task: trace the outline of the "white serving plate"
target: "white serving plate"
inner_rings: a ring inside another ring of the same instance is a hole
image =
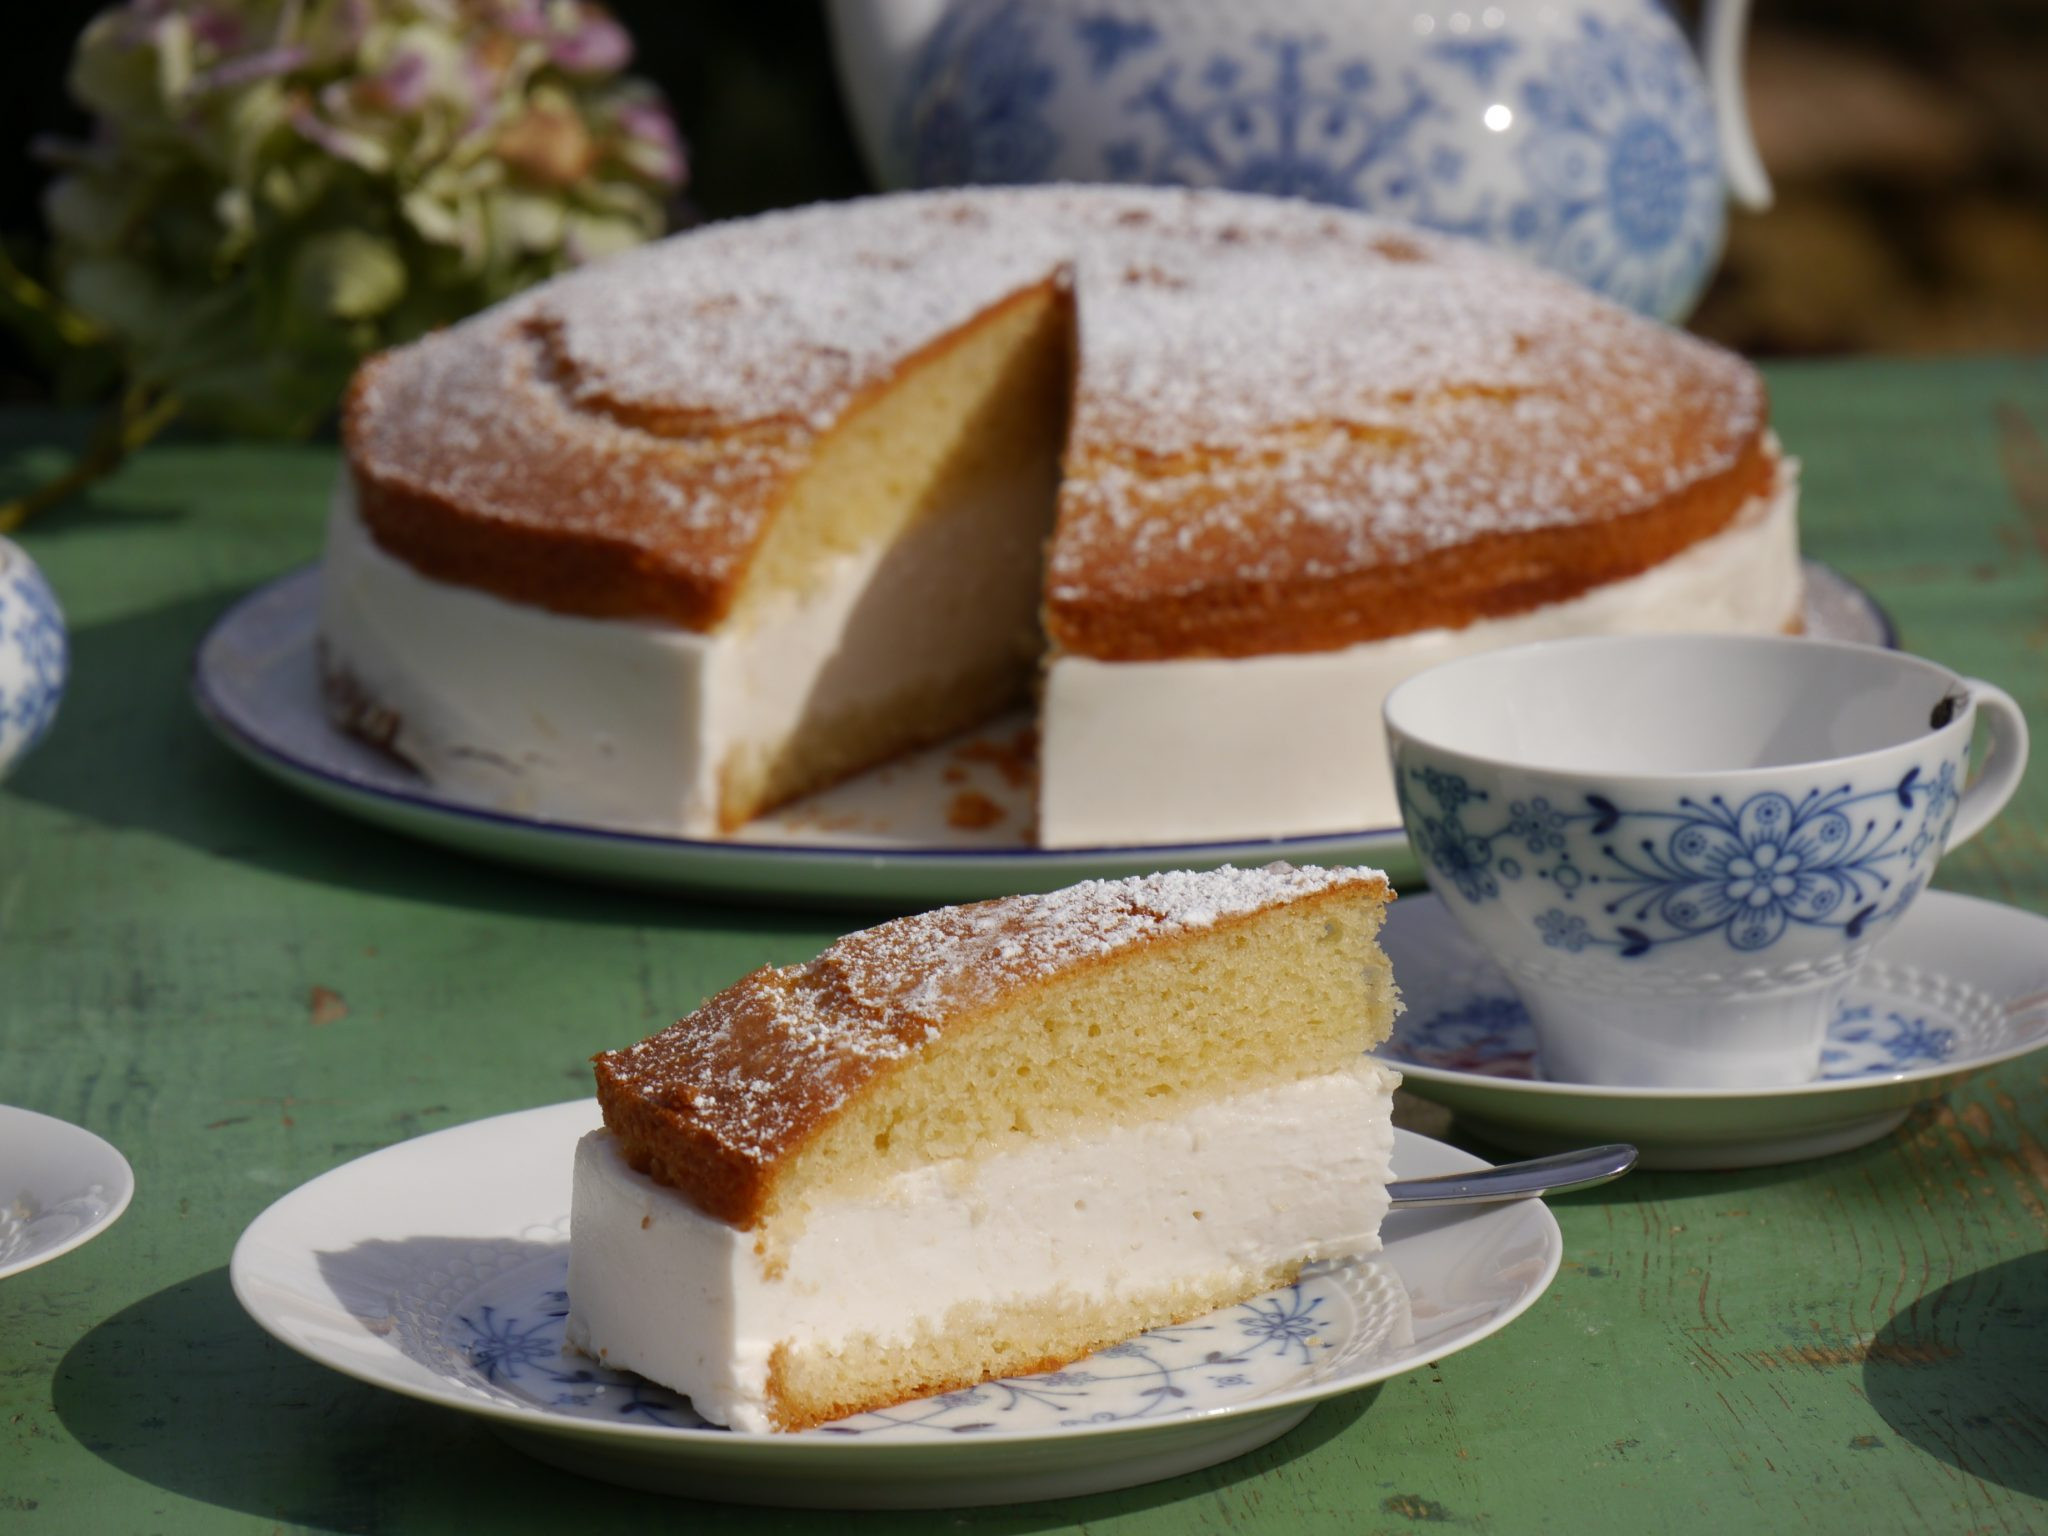
[[[0,1105],[0,1278],[55,1259],[107,1229],[126,1209],[134,1193],[133,1171],[121,1153],[99,1136],[61,1119],[25,1109]]]
[[[278,1200],[244,1231],[229,1267],[235,1293],[255,1320],[285,1344],[353,1378],[478,1416],[509,1441],[539,1458],[594,1477],[666,1492],[753,1503],[843,1507],[943,1507],[1061,1497],[1148,1482],[1225,1460],[1283,1435],[1322,1401],[1446,1357],[1507,1326],[1543,1294],[1563,1257],[1558,1225],[1541,1201],[1389,1214],[1383,1253],[1372,1261],[1320,1266],[1295,1286],[1176,1328],[1164,1329],[1047,1375],[999,1382],[790,1435],[736,1433],[705,1424],[674,1394],[560,1351],[573,1143],[600,1120],[594,1101],[582,1100],[487,1119],[401,1143],[337,1168]],[[1472,1156],[1404,1130],[1396,1133],[1396,1174],[1412,1178],[1485,1166]]]
[[[758,819],[727,838],[700,839],[547,820],[500,811],[428,785],[410,766],[334,729],[322,712],[314,656],[319,570],[310,567],[278,579],[237,602],[209,631],[195,657],[193,691],[202,714],[225,743],[256,767],[315,800],[378,825],[479,856],[594,880],[748,898],[907,907],[1053,889],[1083,879],[1286,860],[1301,865],[1367,864],[1385,869],[1399,884],[1421,877],[1399,825],[1318,836],[1046,851],[1022,842],[1031,815],[1028,785],[1011,782],[1000,769],[1005,743],[1029,723],[1022,715],[875,771]],[[1829,568],[1808,562],[1806,627],[1815,636],[1887,645],[1895,640],[1888,619],[1865,593]],[[1003,814],[984,831],[949,826],[946,809],[963,788],[985,794]]]

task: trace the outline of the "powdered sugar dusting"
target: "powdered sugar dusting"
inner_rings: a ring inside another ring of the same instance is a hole
[[[846,936],[807,965],[755,972],[664,1032],[602,1059],[629,1091],[712,1136],[730,1155],[758,1166],[766,1163],[888,1066],[912,1055],[939,1037],[949,1022],[1065,970],[1340,887],[1385,887],[1385,876],[1366,868],[1304,869],[1276,863],[1262,869],[1173,872],[1113,881],[1089,881],[1058,891],[932,911]]]
[[[859,391],[890,376],[903,360],[1019,290],[1058,276],[1071,243],[1052,222],[1018,220],[1006,197],[971,194],[942,197],[900,197],[815,207],[710,227],[691,237],[648,248],[554,284],[538,307],[558,329],[569,397],[585,406],[671,414],[725,428],[787,422],[814,433],[831,427]]]
[[[912,355],[1028,285],[1071,281],[1080,355],[1061,514],[1050,560],[1049,600],[1188,592],[1222,579],[1310,580],[1423,555],[1480,536],[1624,516],[1729,468],[1762,428],[1762,386],[1742,361],[1477,246],[1306,203],[1168,188],[1011,188],[904,195],[810,208],[712,227],[567,276],[393,360],[367,455],[376,468],[497,516],[637,542],[714,580],[737,580],[779,485],[819,434]]]

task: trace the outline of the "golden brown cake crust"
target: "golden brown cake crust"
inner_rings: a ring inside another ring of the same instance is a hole
[[[1046,622],[1056,646],[1107,660],[1315,649],[1526,610],[1644,570],[1725,526],[1773,474],[1761,380],[1742,361],[1484,249],[1303,203],[1171,190],[1040,187],[874,198],[719,226],[614,259],[365,366],[350,396],[344,436],[364,518],[380,545],[429,575],[567,613],[712,627],[727,613],[779,498],[823,435],[914,358],[1050,279],[1071,280],[1080,341],[1066,473],[1047,570]]]
[[[630,1166],[681,1192],[707,1214],[743,1229],[755,1225],[781,1164],[816,1136],[835,1114],[938,1038],[1006,999],[1134,949],[1178,942],[1248,919],[1279,904],[1329,902],[1368,893],[1381,902],[1393,896],[1383,874],[1367,869],[1296,869],[1276,864],[1265,869],[1163,874],[1121,881],[1091,881],[1059,891],[934,910],[845,936],[807,965],[756,971],[710,999],[694,1013],[644,1042],[594,1057],[599,1105]]]
[[[1047,606],[1050,635],[1063,650],[1104,660],[1129,661],[1205,656],[1230,657],[1334,649],[1432,628],[1454,628],[1566,601],[1601,586],[1640,574],[1726,528],[1752,499],[1774,493],[1780,459],[1761,435],[1742,448],[1730,467],[1646,504],[1632,506],[1611,491],[1605,508],[1588,492],[1584,518],[1536,529],[1478,531],[1456,544],[1420,547],[1390,529],[1368,549],[1335,547],[1343,536],[1288,514],[1287,491],[1251,487],[1234,496],[1227,528],[1206,531],[1145,566],[1142,579],[1062,585]],[[1173,517],[1182,518],[1234,495],[1224,485],[1185,476]],[[1291,568],[1328,573],[1311,583],[1272,573]],[[1125,551],[1099,559],[1098,569],[1115,569]],[[1072,549],[1075,535],[1070,525],[1060,550]]]
[[[904,350],[801,419],[786,405],[764,405],[744,416],[656,392],[639,394],[577,354],[569,319],[553,308],[556,284],[424,342],[370,359],[354,379],[343,412],[343,436],[360,515],[379,545],[431,577],[566,614],[660,621],[695,631],[713,628],[727,615],[775,510],[806,457],[832,426],[897,375],[1045,291],[1042,278],[1005,292],[940,334],[906,336]],[[604,325],[648,326],[687,353],[692,338],[686,320],[655,315],[622,319],[607,313]]]

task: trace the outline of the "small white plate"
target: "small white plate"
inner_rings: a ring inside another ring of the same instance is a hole
[[[121,1153],[97,1135],[57,1118],[16,1107],[0,1106],[0,1278],[55,1259],[105,1230],[126,1210],[134,1191],[133,1171]]]
[[[1372,864],[1403,884],[1419,880],[1419,871],[1398,825],[1320,836],[1172,845],[1043,850],[1022,843],[1031,815],[1030,790],[1010,743],[1029,722],[1019,715],[758,819],[727,839],[696,839],[544,820],[500,811],[433,788],[405,764],[333,729],[322,710],[314,663],[318,570],[311,568],[282,577],[236,603],[203,639],[195,659],[193,689],[199,709],[226,744],[258,768],[317,801],[380,825],[480,856],[598,880],[681,890],[838,903],[930,904],[1052,889],[1084,879],[1233,864]],[[1808,562],[1806,623],[1810,635],[1875,644],[1895,643],[1890,623],[1868,595],[1828,568]],[[947,813],[962,793],[979,796],[994,819],[981,831],[952,826]]]
[[[1403,896],[1390,913],[1382,938],[1407,1006],[1381,1056],[1402,1072],[1408,1090],[1450,1108],[1464,1128],[1507,1149],[1542,1153],[1616,1139],[1637,1145],[1642,1168],[1732,1168],[1796,1161],[1860,1146],[1893,1130],[1916,1104],[1940,1097],[1973,1074],[2048,1044],[2048,919],[2004,905],[1940,891],[1922,893],[1850,986],[1833,1021],[1819,1079],[1806,1084],[1713,1090],[1592,1086],[1544,1079],[1533,1026],[1509,983],[1434,895]]]
[[[706,1425],[673,1393],[560,1350],[574,1141],[599,1122],[595,1102],[583,1100],[483,1120],[385,1148],[317,1178],[269,1207],[241,1236],[229,1269],[236,1295],[255,1320],[286,1345],[357,1379],[479,1415],[510,1442],[542,1459],[597,1478],[663,1491],[742,1502],[837,1507],[948,1507],[1068,1496],[1152,1481],[1222,1461],[1283,1435],[1321,1401],[1440,1359],[1505,1327],[1545,1291],[1563,1256],[1558,1224],[1540,1202],[1390,1214],[1378,1260],[1322,1266],[1293,1287],[1188,1324],[1158,1331],[1048,1375],[997,1382],[792,1435],[745,1435]],[[1397,1131],[1396,1171],[1406,1178],[1483,1167],[1478,1159],[1423,1137]]]

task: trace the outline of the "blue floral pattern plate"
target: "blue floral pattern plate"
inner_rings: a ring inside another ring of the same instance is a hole
[[[321,709],[313,656],[318,572],[309,568],[280,578],[236,603],[203,640],[194,663],[193,690],[202,714],[229,748],[291,788],[347,814],[463,852],[580,877],[688,891],[845,904],[930,905],[1054,888],[1088,878],[1113,878],[1165,868],[1212,868],[1225,863],[1371,864],[1405,884],[1420,876],[1399,825],[1317,836],[1164,846],[1043,850],[1022,843],[1031,818],[1030,789],[1007,744],[1030,725],[1022,716],[872,772],[755,821],[729,839],[705,840],[540,820],[475,804],[429,785],[407,766],[333,729]],[[1808,562],[1805,627],[1815,637],[1891,645],[1890,623],[1865,593],[1827,568]],[[1000,814],[984,828],[950,826],[947,807],[963,789],[980,795]]]
[[[1391,1214],[1376,1260],[1316,1266],[1293,1286],[1184,1325],[1158,1330],[1048,1374],[998,1381],[790,1435],[745,1435],[708,1425],[675,1393],[563,1351],[570,1169],[574,1140],[598,1122],[594,1102],[580,1101],[485,1120],[400,1144],[336,1169],[278,1201],[243,1233],[229,1270],[238,1297],[263,1328],[312,1359],[371,1383],[483,1416],[503,1436],[545,1460],[630,1485],[747,1502],[859,1507],[951,1506],[1065,1496],[1140,1483],[1209,1465],[1278,1438],[1323,1400],[1445,1358],[1503,1328],[1542,1295],[1563,1256],[1557,1223],[1540,1202]],[[1404,1177],[1481,1167],[1478,1159],[1423,1137],[1398,1131],[1395,1164]]]
[[[1998,904],[1939,891],[1924,892],[1880,945],[1838,1006],[1816,1081],[1790,1086],[1709,1090],[1604,1087],[1548,1080],[1531,1022],[1511,986],[1433,895],[1409,896],[1396,903],[1382,937],[1402,987],[1407,1009],[1380,1055],[1403,1073],[1407,1090],[1451,1108],[1464,1127],[1509,1149],[1540,1152],[1614,1139],[1635,1143],[1644,1167],[1686,1168],[1751,1166],[1825,1155],[1863,1144],[1895,1129],[1916,1104],[1939,1097],[1973,1074],[2048,1045],[2048,919]]]

